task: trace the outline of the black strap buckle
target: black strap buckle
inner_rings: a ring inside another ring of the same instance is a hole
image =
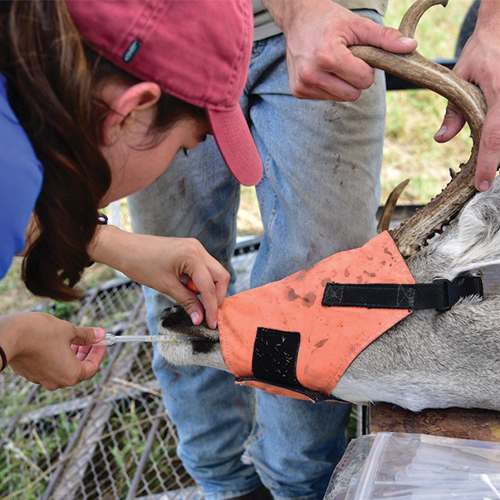
[[[437,279],[432,282],[436,284],[442,285],[443,305],[435,308],[440,312],[444,312],[447,311],[462,298],[475,295],[482,297],[484,296],[482,276],[480,272],[475,273],[469,272],[458,276],[451,281],[444,279]]]

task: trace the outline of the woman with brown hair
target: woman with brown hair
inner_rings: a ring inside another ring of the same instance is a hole
[[[136,281],[171,295],[185,308],[196,325],[205,318],[209,326],[216,327],[217,309],[224,298],[229,280],[228,272],[195,240],[129,234],[112,227],[98,226],[98,208],[148,186],[163,172],[177,151],[194,147],[209,132],[213,133],[233,175],[244,184],[256,184],[263,168],[238,102],[244,86],[252,42],[252,15],[249,1],[220,2],[163,0],[100,2],[49,0],[15,0],[0,3],[0,223],[3,235],[0,250],[0,278],[4,277],[14,255],[24,249],[23,278],[31,292],[61,300],[75,299],[79,293],[73,288],[92,259],[117,268]],[[0,317],[0,369],[9,363],[16,372],[50,389],[71,385],[95,375],[106,348],[95,344],[105,335],[101,328],[78,328],[46,314],[23,313]],[[196,285],[204,302],[184,284],[189,276]]]

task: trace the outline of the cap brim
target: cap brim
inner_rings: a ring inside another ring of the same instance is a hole
[[[260,181],[263,171],[262,163],[256,146],[251,134],[247,123],[240,107],[237,106],[231,110],[220,110],[206,109],[213,134],[222,155],[228,168],[237,181],[242,184],[248,186],[256,185]]]

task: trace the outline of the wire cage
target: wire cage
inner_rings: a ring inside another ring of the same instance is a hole
[[[86,382],[52,392],[30,383],[7,368],[0,380],[0,443],[0,499],[42,500],[202,500],[201,494],[177,457],[178,434],[163,405],[160,386],[151,368],[153,352],[152,345],[134,344],[118,344],[109,348],[97,376]],[[117,279],[91,291],[83,300],[69,319],[74,325],[99,325],[116,334],[148,334],[141,286],[127,279]],[[238,245],[233,261],[237,291],[248,288],[250,270],[259,244],[258,240],[250,239]]]

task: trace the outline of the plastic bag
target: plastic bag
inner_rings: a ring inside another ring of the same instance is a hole
[[[323,500],[500,500],[500,443],[440,437],[421,434],[379,433],[361,437],[351,441],[341,461],[335,470]]]

